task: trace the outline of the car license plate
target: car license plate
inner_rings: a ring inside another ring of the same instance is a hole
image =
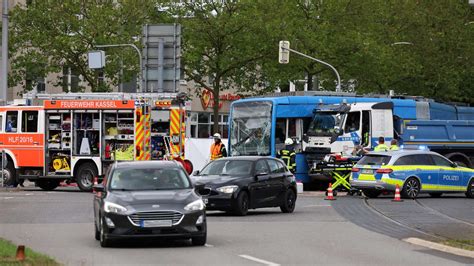
[[[141,220],[140,225],[140,227],[171,227],[172,225],[172,221],[170,220]]]
[[[375,172],[371,169],[362,169],[361,173],[364,174],[372,174]]]

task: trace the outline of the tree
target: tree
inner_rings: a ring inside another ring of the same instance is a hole
[[[235,89],[241,93],[250,91],[255,94],[263,87],[260,82],[262,78],[259,69],[261,60],[275,51],[269,48],[274,47],[275,41],[265,40],[268,28],[262,27],[262,17],[258,17],[261,12],[255,8],[254,1],[248,0],[240,1],[227,1],[223,3],[216,1],[211,2],[191,1],[185,3],[181,6],[176,7],[173,12],[183,26],[183,58],[184,70],[188,79],[193,81],[199,86],[197,91],[206,90],[213,94],[213,111],[214,117],[213,132],[219,132],[218,117],[220,91],[227,89]]]
[[[44,0],[36,1],[27,6],[16,6],[11,13],[11,39],[10,50],[13,76],[10,83],[17,84],[26,77],[44,77],[50,73],[60,73],[62,68],[67,67],[81,75],[93,91],[110,91],[109,83],[100,82],[99,71],[88,70],[87,52],[95,49],[94,45],[101,44],[134,43],[140,45],[133,37],[141,35],[141,26],[157,16],[154,1],[138,0],[120,0],[116,1],[106,0],[88,1],[66,0],[60,1]],[[119,78],[117,74],[122,66],[126,72],[138,73],[138,60],[134,51],[125,48],[107,49],[107,65],[104,71],[105,76],[114,85],[118,84]],[[62,82],[60,75],[54,85],[58,85]],[[84,87],[77,87],[75,91],[84,91]],[[26,91],[32,88],[23,84]]]

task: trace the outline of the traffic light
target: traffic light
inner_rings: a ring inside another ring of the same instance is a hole
[[[288,49],[290,48],[290,44],[289,41],[280,41],[279,44],[279,63],[281,64],[285,64],[289,63],[289,55],[290,51]]]

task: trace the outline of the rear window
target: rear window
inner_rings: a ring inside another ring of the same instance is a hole
[[[387,165],[391,158],[391,156],[379,155],[367,155],[360,159],[357,164],[362,165]]]

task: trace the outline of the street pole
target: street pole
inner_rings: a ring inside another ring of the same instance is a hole
[[[8,78],[8,12],[9,0],[3,0],[2,24],[2,49],[1,54],[2,58],[0,74],[1,78],[0,85],[0,100],[3,102],[0,104],[5,105],[7,102]]]
[[[118,47],[124,47],[126,46],[134,48],[135,50],[138,54],[139,58],[140,70],[139,77],[139,81],[138,85],[139,87],[139,91],[143,93],[144,92],[142,75],[143,73],[143,69],[142,56],[141,52],[137,46],[133,44],[112,44],[108,45],[95,45],[95,47],[99,48]]]
[[[326,66],[330,68],[336,74],[337,80],[336,92],[340,92],[341,90],[341,81],[340,76],[337,70],[330,64],[326,62],[313,57],[307,55],[297,51],[290,48],[281,48],[287,50],[294,53],[309,59],[313,60]]]

